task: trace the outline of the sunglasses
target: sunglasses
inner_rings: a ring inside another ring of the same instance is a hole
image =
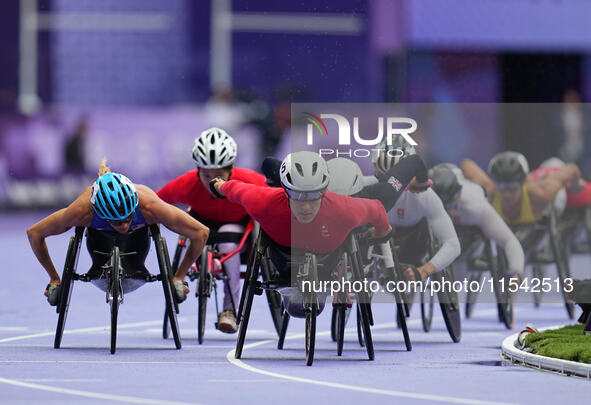
[[[304,192],[296,191],[285,188],[285,191],[290,200],[305,201],[311,201],[320,199],[323,195],[323,191],[318,191]]]
[[[129,216],[121,220],[109,220],[109,223],[115,226],[127,225],[128,224],[132,222],[134,215],[135,212],[132,212]]]
[[[497,182],[496,181],[495,186],[500,192],[508,190],[512,191],[516,190],[520,188],[522,184],[519,182]]]

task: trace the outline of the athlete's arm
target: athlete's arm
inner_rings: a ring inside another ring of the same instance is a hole
[[[486,173],[473,161],[469,159],[464,159],[461,164],[461,168],[466,178],[478,184],[484,188],[489,200],[494,196],[496,189],[494,183]]]
[[[388,170],[385,175],[381,178],[379,183],[363,187],[363,198],[379,199],[387,212],[391,209],[402,194],[409,183],[416,178],[416,184],[421,185],[428,184],[428,179],[426,166],[422,158],[417,155],[410,155]]]
[[[479,227],[482,230],[486,237],[494,241],[498,247],[504,250],[508,260],[509,270],[519,273],[522,278],[523,275],[525,259],[523,249],[515,235],[490,204],[484,203],[481,208],[481,213]]]
[[[427,221],[434,235],[442,245],[437,253],[432,257],[426,265],[431,264],[430,270],[438,271],[450,265],[461,253],[461,249],[459,241],[452,222],[449,216],[445,210],[441,201],[434,192],[432,193],[426,193],[426,198],[424,207]]]
[[[50,284],[59,284],[60,278],[50,257],[45,238],[49,236],[61,234],[75,226],[88,226],[92,223],[93,213],[92,206],[90,201],[91,197],[91,187],[88,187],[78,198],[67,207],[55,212],[27,229],[27,235],[32,249],[39,262],[47,272],[50,278]]]
[[[577,165],[572,163],[567,164],[535,184],[531,189],[534,196],[546,202],[552,201],[560,189],[564,187],[568,187],[570,191],[576,194],[582,190],[580,187],[581,174]]]
[[[195,262],[201,253],[209,235],[209,229],[182,210],[167,203],[160,199],[150,188],[140,185],[136,185],[142,214],[149,224],[161,224],[176,233],[187,236],[190,242],[184,257],[179,266],[174,279],[183,279],[192,263]]]

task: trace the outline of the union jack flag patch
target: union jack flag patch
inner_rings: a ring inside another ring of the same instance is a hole
[[[399,192],[402,186],[402,185],[398,179],[392,176],[386,181],[393,186],[392,187],[396,189]]]

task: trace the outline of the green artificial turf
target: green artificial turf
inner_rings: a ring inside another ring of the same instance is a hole
[[[530,334],[526,336],[526,346],[533,348],[533,353],[544,356],[561,359],[586,363],[591,363],[591,335],[583,335],[583,325],[572,325],[558,329],[545,331],[540,333]]]

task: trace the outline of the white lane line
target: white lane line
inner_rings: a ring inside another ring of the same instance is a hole
[[[15,341],[40,337],[51,336],[55,336],[55,330],[33,334],[12,337],[0,339],[0,343],[10,342]],[[155,321],[148,321],[125,324],[117,325],[118,330],[121,329],[132,328],[162,324],[162,320]],[[63,334],[86,333],[103,331],[110,328],[110,326],[98,326],[100,327],[80,328],[82,329],[65,330]]]
[[[177,364],[200,365],[215,365],[228,364],[224,361],[96,361],[90,360],[86,361],[80,360],[20,360],[16,359],[14,360],[0,360],[0,365],[5,363],[10,364],[14,363],[31,364],[137,364],[148,365]]]
[[[241,380],[232,379],[231,382],[232,384],[237,383],[272,383],[274,384],[287,382],[285,381],[278,381],[275,379],[239,379]],[[229,380],[227,379],[210,379],[206,381],[208,382],[215,383],[225,383],[227,384]]]
[[[277,378],[304,383],[347,390],[397,397],[459,404],[480,405],[507,405],[513,403],[481,400],[447,396],[432,394],[423,394],[419,393],[390,390],[343,384],[292,376],[273,372],[253,367],[234,357],[235,348],[227,353],[226,357],[229,362],[234,365],[248,371]],[[277,342],[275,338],[244,345],[243,349],[251,348],[267,344]],[[388,323],[373,326],[371,330],[376,330],[395,327],[397,323]],[[286,337],[286,339],[296,339],[304,337],[306,334],[298,334]],[[496,310],[482,311],[480,315],[496,314]],[[406,323],[408,325],[419,323],[420,319],[414,319]],[[316,336],[323,335],[328,335],[331,331],[324,331],[316,334]],[[348,328],[349,332],[354,329]]]
[[[27,327],[3,326],[5,327],[0,327],[0,332],[23,332],[29,330],[29,328]]]
[[[15,380],[0,377],[0,383],[12,385],[27,388],[64,394],[79,396],[89,398],[130,403],[156,405],[184,405],[193,404],[195,403],[172,401],[162,400],[147,398],[127,396],[107,394],[95,392],[71,389],[65,388],[61,388]]]

